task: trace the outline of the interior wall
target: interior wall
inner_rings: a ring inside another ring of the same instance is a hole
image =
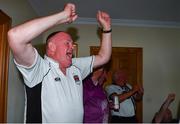
[[[145,90],[143,101],[143,122],[151,122],[152,119],[156,111],[158,111],[161,105],[167,96],[168,94],[172,92],[176,94],[176,98],[170,107],[172,110],[174,118],[177,116],[178,111],[180,111],[179,105],[180,101],[180,94],[179,90],[180,84],[180,75],[179,77],[180,69],[179,65],[180,61],[180,29],[162,28],[152,28],[138,27],[112,26],[113,32],[112,30],[113,46],[116,47],[143,47],[143,78],[144,92]],[[49,31],[44,34],[44,42],[48,33],[57,30],[67,30],[70,26],[71,30],[72,28],[79,29],[76,31],[77,37],[79,37],[76,41],[78,44],[78,56],[85,56],[89,55],[90,50],[89,46],[94,46],[99,45],[99,41],[96,30],[97,30],[97,25],[75,25],[71,24],[71,25],[60,26]]]
[[[10,123],[21,123],[23,122],[24,114],[24,89],[22,80],[13,62],[12,54],[10,54],[9,68],[8,87],[8,96],[7,115],[7,122]],[[23,23],[23,22],[28,20],[37,16],[36,14],[31,7],[27,0],[0,0],[0,9],[5,12],[8,16],[12,18],[12,26]],[[41,37],[36,38],[38,39],[33,40],[34,45],[35,44],[40,42],[39,41],[43,42]]]
[[[113,46],[126,47],[143,47],[143,80],[144,88],[145,92],[143,102],[143,118],[144,122],[151,122],[154,114],[159,108],[163,101],[166,97],[168,93],[172,92],[176,93],[176,99],[171,106],[173,112],[174,118],[177,114],[177,110],[179,110],[178,105],[180,101],[179,89],[180,85],[180,75],[179,77],[180,69],[179,65],[180,61],[180,29],[160,28],[151,28],[116,26],[112,26],[113,32]],[[9,73],[8,96],[8,119],[7,119],[9,123],[14,122],[23,122],[24,102],[24,93],[23,89],[22,80],[17,70],[14,65],[11,54],[9,66]],[[52,29],[51,31],[56,30],[65,30],[69,27],[78,28],[77,32],[78,36],[76,40],[78,44],[78,56],[85,56],[89,55],[89,46],[94,46],[99,45],[99,41],[96,30],[98,25],[72,25],[64,25],[57,28]],[[12,24],[13,26],[35,17],[36,15],[26,0],[0,0],[0,8],[9,15],[12,19]],[[41,42],[41,36],[33,41],[33,44]],[[45,33],[43,38],[45,39],[48,33],[49,32]]]

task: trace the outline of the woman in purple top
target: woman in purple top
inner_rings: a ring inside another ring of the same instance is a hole
[[[107,73],[104,68],[101,68],[95,71],[85,79],[84,78],[83,85],[83,95],[84,101],[83,99],[84,105],[84,123],[108,123],[108,119],[109,111],[107,98],[105,92],[103,88],[103,84],[105,81],[107,76],[106,73]]]

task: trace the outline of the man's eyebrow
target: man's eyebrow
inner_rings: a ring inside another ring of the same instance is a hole
[[[74,41],[72,39],[68,39],[65,41],[72,42]]]

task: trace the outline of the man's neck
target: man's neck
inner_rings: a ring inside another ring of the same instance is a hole
[[[63,74],[66,75],[66,68],[59,67]]]

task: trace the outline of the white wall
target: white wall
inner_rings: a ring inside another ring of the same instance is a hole
[[[180,65],[179,67],[180,59],[180,29],[156,28],[143,28],[133,27],[113,26],[113,46],[128,47],[143,47],[143,80],[145,92],[144,96],[143,105],[143,118],[144,122],[150,122],[154,114],[159,108],[162,102],[165,98],[169,92],[175,92],[177,96],[175,102],[171,106],[174,116],[176,116],[177,110],[178,105],[180,100],[179,90],[180,86]],[[9,68],[8,101],[8,122],[23,122],[24,100],[24,95],[22,81],[17,70],[14,66],[12,56],[10,58]],[[0,8],[8,14],[12,18],[13,26],[19,24],[36,16],[32,9],[26,1],[27,0],[0,0]],[[99,40],[97,36],[96,31],[97,25],[64,25],[59,29],[66,30],[70,26],[78,28],[78,32],[79,38],[77,41],[79,48],[79,56],[85,56],[89,55],[89,46],[99,45]],[[41,41],[40,37],[33,42]],[[58,30],[60,27],[50,30]],[[45,38],[47,34],[45,32],[44,37]]]
[[[176,93],[176,99],[170,107],[172,109],[174,117],[176,117],[178,109],[180,110],[179,106],[180,98],[180,94],[179,90],[180,86],[180,65],[179,67],[180,59],[180,29],[162,28],[129,27],[121,26],[112,26],[113,32],[112,31],[113,38],[113,46],[126,47],[143,47],[143,80],[144,88],[145,92],[143,102],[143,122],[151,122],[152,119],[155,112],[158,111],[163,101],[170,92]],[[99,40],[96,33],[97,25],[74,25],[70,24],[72,25],[61,26],[53,29],[48,32],[46,32],[44,38],[45,38],[48,33],[55,30],[67,30],[68,27],[73,27],[78,29],[78,34],[79,38],[77,41],[79,49],[78,50],[79,56],[85,56],[89,55],[90,50],[89,46],[94,46],[99,45]]]
[[[9,68],[8,89],[8,103],[7,108],[8,106],[7,115],[7,122],[10,123],[15,122],[13,123],[21,122],[21,123],[23,122],[24,104],[24,91],[22,81],[18,72],[14,65],[12,57],[12,53],[10,56]],[[36,17],[36,15],[35,13],[28,2],[25,0],[0,0],[0,7],[2,11],[3,11],[12,18],[12,26],[14,26],[30,19]],[[42,38],[39,37],[33,41],[34,43],[40,41],[42,42]]]

